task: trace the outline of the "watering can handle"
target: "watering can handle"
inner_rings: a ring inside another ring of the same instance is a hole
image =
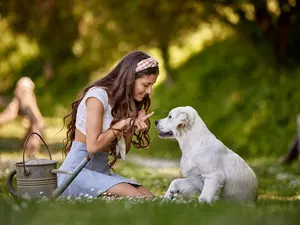
[[[24,171],[24,175],[30,175],[27,173],[29,173],[27,169],[26,171],[25,164],[25,155],[26,145],[28,140],[31,136],[31,135],[35,134],[39,136],[42,141],[47,149],[49,154],[50,160],[52,160],[52,157],[49,149],[47,145],[41,136],[41,135],[36,132],[31,132],[27,137],[25,140],[23,148],[23,163]]]
[[[12,184],[12,180],[14,176],[15,174],[16,176],[16,169],[14,169],[9,173],[8,177],[7,182],[8,189],[11,194],[16,197],[18,197],[18,195],[16,191],[14,189]]]

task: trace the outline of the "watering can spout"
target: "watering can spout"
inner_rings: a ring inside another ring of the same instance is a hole
[[[79,173],[85,166],[90,160],[91,158],[91,156],[87,155],[84,159],[75,169],[70,175],[70,177],[64,180],[59,186],[53,193],[52,198],[56,198],[62,194],[70,184],[76,177]]]

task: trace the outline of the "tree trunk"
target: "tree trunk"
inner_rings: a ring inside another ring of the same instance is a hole
[[[299,160],[300,154],[300,143],[299,145],[300,141],[299,142],[300,138],[300,113],[297,118],[297,132],[298,146],[297,145],[298,158]]]
[[[160,46],[160,49],[162,56],[164,64],[164,66],[166,73],[166,81],[165,81],[167,85],[168,87],[169,85],[169,87],[173,85],[173,78],[171,72],[172,69],[171,68],[169,60],[170,60],[169,57],[169,46],[167,44],[163,44],[163,42]]]
[[[289,31],[290,15],[290,11],[285,11],[284,8],[290,3],[286,0],[280,0],[279,2],[280,10],[281,8],[281,13],[278,19],[278,42],[276,45],[276,53],[278,64],[283,65],[281,64],[285,64],[286,58],[286,53],[288,45]]]

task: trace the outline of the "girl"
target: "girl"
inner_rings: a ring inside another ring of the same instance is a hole
[[[81,97],[72,103],[72,111],[64,118],[64,122],[69,117],[67,136],[63,150],[67,156],[60,169],[72,171],[88,154],[94,156],[86,166],[78,175],[62,195],[69,196],[77,196],[80,194],[86,194],[95,197],[104,192],[119,196],[153,196],[153,194],[140,184],[111,172],[110,169],[116,162],[119,155],[116,150],[118,144],[122,139],[127,154],[131,146],[131,142],[137,148],[144,148],[148,146],[150,141],[148,132],[150,128],[150,123],[149,118],[154,112],[146,114],[151,104],[150,97],[153,85],[156,81],[159,73],[158,62],[152,57],[143,52],[138,51],[127,54],[110,73],[101,79],[96,81],[91,85],[84,89]],[[68,175],[58,174],[58,184],[59,186]],[[113,160],[109,163],[108,156],[113,156]],[[131,139],[135,136],[135,140]]]

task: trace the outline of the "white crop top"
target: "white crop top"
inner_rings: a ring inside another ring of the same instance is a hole
[[[101,101],[104,107],[103,123],[102,132],[106,131],[110,126],[111,122],[113,118],[111,114],[111,107],[108,103],[108,97],[107,93],[103,88],[99,87],[93,87],[88,90],[88,91],[80,103],[77,110],[76,121],[75,125],[77,129],[85,135],[86,135],[86,118],[87,120],[86,111],[86,100],[90,97],[94,97]]]

